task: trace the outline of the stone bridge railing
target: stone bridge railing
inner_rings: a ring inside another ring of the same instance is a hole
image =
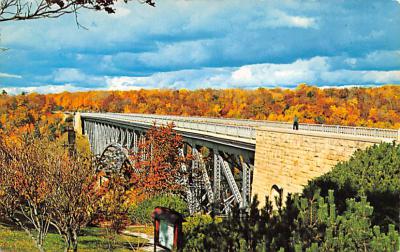
[[[262,126],[266,127],[290,129],[292,128],[292,123],[285,122],[269,121],[219,118],[195,117],[174,116],[147,114],[129,114],[107,113],[82,113],[82,117],[89,117],[104,118],[138,122],[146,124],[152,124],[156,121],[156,124],[164,124],[174,122],[176,127],[184,129],[200,131],[242,138],[255,140],[256,136],[256,128]],[[400,140],[400,131],[393,129],[372,128],[362,127],[356,127],[336,125],[310,124],[300,123],[299,129],[308,131],[341,134],[387,139],[394,140]]]

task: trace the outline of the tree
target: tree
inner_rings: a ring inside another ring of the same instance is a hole
[[[51,224],[65,240],[65,251],[72,249],[77,252],[79,230],[86,225],[97,210],[102,191],[97,184],[97,179],[95,175],[95,169],[90,158],[83,156],[70,156],[68,151],[55,142],[51,142],[46,138],[37,138],[30,136],[15,139],[1,135],[0,140],[0,216],[5,217],[19,226],[33,239],[39,250],[43,252],[43,243]]]
[[[111,174],[102,184],[103,193],[100,200],[99,209],[98,213],[97,218],[104,222],[105,222],[106,234],[108,242],[108,247],[109,251],[113,251],[116,239],[116,235],[122,231],[126,226],[128,222],[128,212],[130,203],[129,201],[129,197],[126,185],[128,182],[124,177],[119,174]]]
[[[158,127],[154,126],[147,131],[144,142],[139,145],[139,151],[136,153],[132,153],[132,158],[134,161],[134,169],[131,176],[131,184],[140,191],[139,194],[144,193],[147,197],[164,192],[169,192],[179,190],[181,188],[177,181],[182,178],[181,167],[182,163],[186,161],[178,155],[180,150],[183,146],[183,142],[182,137],[173,130],[173,124],[169,124],[167,125],[162,125]]]
[[[51,223],[57,230],[64,239],[65,243],[65,251],[73,250],[78,251],[78,235],[81,228],[85,227],[95,213],[97,212],[99,204],[99,198],[101,191],[97,183],[97,178],[93,164],[90,158],[76,154],[69,156],[64,154],[64,159],[59,167],[53,167],[59,170],[54,171],[51,181],[57,185],[50,201],[51,209],[50,215],[51,219]]]
[[[6,136],[1,136],[0,141],[0,214],[18,225],[34,240],[37,247],[40,251],[43,251],[43,243],[47,234],[51,221],[50,214],[52,193],[54,192],[55,186],[49,179],[52,167],[57,167],[61,160],[57,159],[43,142],[37,141],[34,139],[21,139],[11,142],[6,142]]]
[[[117,0],[40,0],[36,1],[22,0],[1,0],[0,9],[0,22],[3,22],[17,20],[24,20],[44,18],[56,18],[66,14],[74,13],[76,15],[78,10],[83,8],[88,9],[98,10],[98,11],[102,10],[108,13],[114,13],[114,9],[113,7]],[[147,4],[151,6],[155,6],[154,0],[139,0],[139,2]],[[128,0],[124,0],[125,4]]]

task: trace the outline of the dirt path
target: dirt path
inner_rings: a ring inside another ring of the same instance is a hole
[[[143,233],[129,231],[127,230],[126,230],[122,232],[123,234],[140,238],[147,240],[148,242],[138,249],[140,249],[146,251],[154,251],[154,237]],[[157,247],[157,251],[160,252],[167,252],[164,249]]]

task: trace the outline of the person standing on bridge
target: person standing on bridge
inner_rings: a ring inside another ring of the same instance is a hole
[[[299,125],[298,120],[298,118],[296,114],[294,117],[293,128],[293,130],[298,130]]]

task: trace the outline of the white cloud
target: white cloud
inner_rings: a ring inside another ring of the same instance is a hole
[[[52,75],[48,76],[39,76],[35,78],[39,81],[43,81],[61,83],[74,83],[83,84],[89,87],[89,86],[93,85],[100,86],[104,84],[105,82],[105,77],[103,76],[99,76],[89,75],[82,72],[81,70],[73,68],[60,68],[53,71]]]
[[[12,87],[5,88],[7,92],[14,93],[19,93],[23,91],[45,93],[56,93],[66,91],[75,91],[89,89],[80,87],[77,84],[81,86],[88,82],[92,83],[96,83],[96,87],[91,89],[110,90],[130,90],[162,88],[174,88],[178,89],[183,88],[193,89],[204,88],[239,88],[274,87],[278,86],[285,87],[294,87],[301,83],[317,84],[324,87],[333,86],[376,85],[387,83],[400,83],[400,70],[387,71],[341,70],[332,70],[329,63],[331,58],[325,57],[314,57],[310,59],[298,60],[288,64],[270,64],[272,63],[245,65],[241,67],[228,67],[206,68],[156,73],[146,77],[119,76],[115,77],[109,76],[90,76],[80,73],[78,74],[74,71],[60,71],[68,74],[60,75],[67,79],[84,80],[81,83],[60,85],[46,85],[38,87],[20,87],[16,88]],[[59,78],[61,76],[54,75]]]
[[[267,28],[287,27],[308,28],[317,28],[316,18],[311,17],[301,16],[290,15],[283,11],[276,9],[266,9],[264,14],[261,19],[251,22],[248,27],[252,29]]]
[[[346,70],[331,70],[328,57],[316,57],[306,60],[298,60],[289,64],[269,64],[271,63],[247,65],[237,68],[229,68],[225,67],[219,68],[205,68],[194,70],[186,70],[158,73],[145,77],[131,77],[127,76],[119,77],[108,77],[106,82],[107,84],[107,89],[115,89],[126,90],[144,88],[188,88],[192,89],[201,88],[224,88],[233,87],[250,88],[264,86],[276,86],[293,87],[300,83],[306,82],[311,84],[332,85],[346,85],[396,83],[400,83],[400,71],[368,71]]]
[[[16,78],[21,79],[22,77],[23,76],[12,74],[4,73],[0,72],[0,78]]]
[[[84,73],[82,73],[79,69],[71,68],[59,68],[53,72],[53,75],[54,81],[59,82],[79,82],[85,80],[86,77]]]
[[[131,10],[129,8],[125,7],[127,5],[123,3],[120,2],[122,1],[118,1],[115,7],[116,7],[116,10],[114,14],[110,15],[111,18],[118,19],[128,17],[130,13],[131,15]]]
[[[107,84],[107,89],[113,89],[117,87],[121,87],[124,90],[143,88],[149,89],[154,88],[184,88],[193,89],[211,87],[228,87],[226,80],[229,79],[231,72],[231,68],[201,68],[203,69],[191,70],[185,70],[166,72],[155,73],[155,74],[145,77],[132,77],[128,76],[116,77],[108,77],[106,82]]]
[[[144,87],[136,86],[135,87],[136,81],[140,83],[140,79],[144,77],[129,77],[123,76],[121,77],[108,77],[106,78],[107,88],[105,89],[112,90],[137,90],[142,88]]]
[[[329,63],[334,69],[361,70],[399,70],[400,56],[400,50],[376,50],[367,53],[359,57],[348,57],[348,55],[334,56],[329,58]]]
[[[324,72],[320,72],[320,77],[321,81],[328,83],[358,84],[367,83],[373,84],[388,83],[400,83],[400,71],[395,70],[389,71],[366,71],[358,70],[360,71],[354,70],[336,70],[338,71]]]
[[[318,79],[318,73],[322,71],[328,71],[329,67],[327,63],[327,58],[321,57],[315,57],[308,60],[296,60],[295,62],[288,64],[273,64],[269,63],[243,66],[233,72],[231,78],[232,83],[241,86],[248,86],[261,85],[265,84],[270,85],[290,84],[295,85],[300,82],[312,82]]]
[[[313,18],[304,17],[298,16],[288,16],[289,23],[288,21],[288,23],[296,27],[306,28],[313,27],[316,25],[315,19]]]
[[[232,78],[233,80],[242,81],[251,81],[254,77],[250,68],[248,67],[241,67],[241,68],[237,70],[232,73]]]
[[[370,66],[377,66],[377,65],[389,67],[398,66],[398,65],[400,61],[400,50],[389,51],[387,50],[381,50],[379,51],[374,51],[366,55],[365,59],[360,60],[362,64],[364,64]]]
[[[47,94],[45,93],[58,93],[66,91],[74,92],[75,91],[80,91],[83,89],[80,87],[78,87],[71,84],[67,84],[63,85],[46,85],[38,86],[18,87],[7,87],[1,88],[5,90],[10,94],[19,94],[23,92],[33,93],[32,92]]]
[[[166,66],[182,66],[202,63],[209,59],[210,53],[207,49],[211,42],[207,40],[199,40],[195,41],[181,42],[170,44],[158,44],[158,51],[155,52],[143,53],[139,55],[138,59],[141,63],[146,65],[155,67]]]

